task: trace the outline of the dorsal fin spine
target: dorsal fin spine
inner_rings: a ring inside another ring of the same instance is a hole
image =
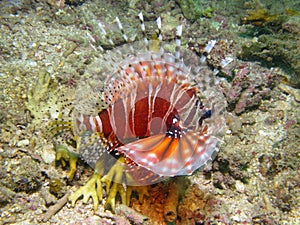
[[[88,32],[87,33],[88,41],[91,47],[96,51],[97,51],[97,49],[101,51],[102,53],[104,50],[100,45],[96,47],[96,41],[92,35]]]
[[[177,25],[176,32],[176,54],[175,52],[176,61],[179,62],[180,58],[180,50],[181,42],[182,30],[182,26],[183,28],[182,24],[178,26]]]
[[[149,50],[149,41],[146,35],[145,28],[144,20],[142,12],[141,12],[138,14],[141,25],[141,29],[144,37],[144,41],[146,46],[146,49]]]
[[[98,26],[103,36],[104,34],[105,38],[107,38],[110,43],[110,44],[114,45],[114,43],[110,37],[108,35],[102,23],[99,21],[98,24]]]
[[[158,17],[156,21],[158,29],[158,36],[160,51],[162,54],[164,51],[164,50],[162,46],[162,33],[161,29],[162,25],[161,17]]]
[[[124,31],[122,24],[118,17],[116,17],[116,20],[119,28],[123,36],[123,38],[127,43],[128,39],[128,38]]]

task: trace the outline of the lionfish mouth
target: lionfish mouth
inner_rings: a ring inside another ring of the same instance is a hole
[[[94,77],[90,77],[88,82],[84,81],[78,90],[76,96],[75,112],[76,128],[81,137],[80,148],[83,158],[94,168],[99,160],[105,161],[107,169],[117,162],[119,157],[124,157],[123,171],[128,179],[124,181],[129,185],[146,185],[154,183],[168,177],[191,174],[211,161],[218,150],[217,146],[224,126],[224,113],[226,105],[224,98],[219,90],[218,80],[206,64],[204,55],[201,59],[192,52],[181,47],[182,24],[177,27],[174,53],[166,50],[161,33],[161,19],[157,18],[158,36],[157,40],[149,40],[145,38],[144,42],[129,43],[106,52],[99,45],[98,49],[103,50],[103,57],[97,62],[100,70]],[[128,39],[118,18],[116,20],[126,42]],[[145,33],[144,17],[140,12],[141,30]],[[208,55],[215,42],[211,41],[206,48]],[[103,85],[99,85],[99,77],[107,77]],[[99,23],[99,27],[102,33],[107,35],[103,25]],[[159,48],[151,47],[159,41]],[[91,37],[91,43],[95,41]]]

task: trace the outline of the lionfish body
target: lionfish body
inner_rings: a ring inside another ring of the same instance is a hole
[[[225,106],[224,101],[217,88],[217,83],[209,69],[205,64],[204,60],[189,52],[180,49],[180,38],[183,26],[177,26],[176,50],[174,53],[165,51],[162,45],[158,51],[151,50],[149,41],[145,39],[145,47],[139,51],[130,46],[126,46],[116,51],[117,55],[121,55],[119,59],[111,53],[106,53],[104,60],[111,60],[115,63],[120,60],[117,66],[113,67],[104,73],[108,77],[104,87],[100,91],[93,87],[84,87],[86,93],[92,91],[86,96],[79,90],[77,95],[78,99],[76,115],[76,129],[85,135],[96,133],[102,145],[93,144],[93,147],[87,147],[86,141],[82,141],[83,145],[81,149],[83,158],[93,166],[108,152],[114,159],[121,156],[125,158],[124,172],[134,178],[134,185],[143,185],[156,182],[165,177],[190,174],[197,169],[205,165],[213,156],[217,149],[218,137],[224,124],[222,113]],[[87,102],[96,101],[95,108],[101,101],[102,107],[98,110],[92,109],[93,102],[84,107],[82,106]],[[162,38],[160,32],[161,22],[158,18],[159,42]],[[142,23],[142,30],[145,31],[142,14],[138,15]],[[126,39],[121,23],[117,20],[120,28]],[[127,54],[123,55],[124,49],[129,49]],[[209,46],[207,53],[214,46]],[[101,24],[100,29],[105,32]],[[86,100],[91,96],[91,100]]]

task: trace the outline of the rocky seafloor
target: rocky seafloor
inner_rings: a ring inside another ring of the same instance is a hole
[[[0,1],[0,88],[1,92],[0,107],[0,224],[223,224],[300,224],[300,128],[300,81],[300,14],[300,3],[296,1],[179,1],[141,1],[137,0],[119,1],[98,1],[31,0],[9,1]],[[141,10],[144,15],[148,32],[155,27],[155,19],[160,15],[164,24],[162,30],[165,40],[174,38],[175,27],[181,22],[184,26],[182,41],[186,47],[200,54],[202,45],[215,38],[217,43],[208,60],[209,66],[221,70],[218,75],[226,80],[222,88],[228,104],[226,119],[227,127],[218,155],[211,165],[179,181],[173,179],[152,186],[149,191],[150,195],[140,202],[133,196],[130,207],[136,211],[120,208],[114,213],[100,206],[94,213],[92,201],[85,205],[79,199],[74,208],[68,203],[50,217],[45,219],[51,207],[70,191],[74,191],[86,182],[93,170],[83,163],[79,163],[74,181],[66,181],[67,170],[58,165],[55,159],[55,150],[46,124],[61,106],[55,104],[60,93],[74,88],[81,76],[96,69],[91,67],[100,53],[91,47],[86,36],[86,29],[90,30],[99,44],[108,48],[112,47],[97,29],[97,20],[108,26],[116,44],[122,44],[122,38],[115,24],[115,17],[119,16],[130,39],[135,40],[143,39],[137,16]],[[168,197],[177,188],[181,199],[175,203],[177,218],[169,223],[164,212]],[[229,65],[222,68],[223,59],[229,59]],[[184,188],[179,188],[179,183],[184,183]],[[145,216],[138,217],[138,212]]]

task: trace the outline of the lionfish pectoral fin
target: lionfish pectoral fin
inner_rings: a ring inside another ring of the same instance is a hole
[[[153,172],[161,176],[167,176],[186,175],[190,174],[195,170],[204,165],[210,160],[213,153],[215,152],[217,140],[213,137],[207,134],[204,134],[200,132],[188,131],[179,138],[168,137],[163,134],[156,135],[139,140],[125,145],[118,148],[118,150],[126,155],[139,165],[144,167]]]

